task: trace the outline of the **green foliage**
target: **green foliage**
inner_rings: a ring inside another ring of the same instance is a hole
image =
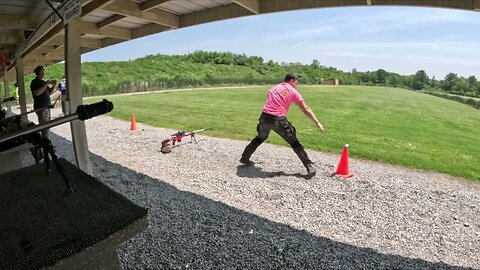
[[[468,98],[462,96],[444,93],[441,93],[429,91],[425,91],[425,93],[435,96],[451,100],[453,100],[460,103],[466,104],[474,108],[479,109],[480,109],[480,99]]]
[[[441,87],[447,92],[460,95],[467,95],[473,97],[480,96],[480,84],[475,77],[471,76],[467,79],[460,77],[453,73],[449,74],[443,81],[430,80],[425,71],[421,70],[414,75],[406,76],[392,73],[382,69],[372,72],[359,72],[355,69],[350,72],[345,72],[332,67],[326,67],[321,65],[319,60],[314,59],[311,64],[306,65],[299,63],[283,63],[279,64],[273,61],[265,62],[262,57],[226,52],[213,52],[198,51],[183,55],[150,55],[131,61],[107,62],[90,62],[82,63],[82,88],[85,96],[90,96],[143,91],[148,91],[172,88],[200,87],[205,86],[250,85],[255,84],[260,85],[271,84],[283,79],[286,72],[295,72],[301,76],[301,83],[314,85],[319,84],[322,79],[338,79],[342,85],[356,85],[398,87],[410,89],[428,89]],[[46,67],[46,78],[60,80],[64,72],[64,64],[56,64]],[[32,101],[29,86],[34,74],[29,74],[26,78],[25,83],[28,101]]]
[[[413,82],[413,89],[418,90],[424,89],[428,87],[427,86],[429,80],[427,75],[425,71],[424,70],[420,70],[414,75]]]

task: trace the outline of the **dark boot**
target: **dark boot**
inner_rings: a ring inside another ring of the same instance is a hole
[[[254,163],[250,161],[251,154],[252,155],[261,143],[263,143],[263,140],[262,140],[257,137],[255,137],[246,147],[244,150],[244,151],[240,160],[241,163],[247,165],[251,165]]]
[[[316,169],[313,165],[313,163],[310,164],[309,164],[306,166],[307,172],[307,173],[309,176],[313,176],[315,175],[317,170]]]
[[[242,157],[239,161],[241,161],[239,162],[245,165],[248,166],[255,164],[251,161],[252,160],[246,159]]]
[[[307,170],[308,175],[315,175],[316,173],[316,169],[313,165],[313,162],[309,159],[308,155],[301,144],[298,146],[293,148],[294,151],[297,155]]]

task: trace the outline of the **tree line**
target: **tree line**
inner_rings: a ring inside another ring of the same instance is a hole
[[[150,55],[130,61],[104,62],[90,62],[82,63],[82,86],[85,96],[92,96],[130,92],[149,91],[161,89],[211,86],[242,85],[270,85],[276,83],[283,78],[286,72],[293,72],[301,76],[301,84],[320,84],[322,79],[338,79],[341,85],[357,85],[397,87],[415,90],[439,90],[445,93],[473,97],[480,97],[480,82],[473,76],[465,78],[449,72],[443,80],[438,80],[434,77],[430,78],[424,70],[420,70],[412,75],[402,75],[381,69],[363,72],[354,69],[348,72],[331,67],[322,66],[320,62],[315,59],[309,64],[266,61],[261,57],[227,52],[217,52],[197,51],[182,55]],[[63,77],[64,65],[60,63],[46,67],[46,75],[49,78],[59,79]],[[25,85],[27,96],[31,99],[29,88],[30,82],[33,78],[33,74],[26,76]]]
[[[276,63],[271,60],[266,62],[262,57],[254,56],[247,56],[244,54],[236,54],[228,52],[215,52],[195,51],[197,52],[179,56],[172,56],[181,58],[181,59],[198,63],[205,63],[227,65],[249,66],[261,74],[266,74],[270,71],[279,70],[287,71],[292,70],[302,75],[302,83],[309,84],[315,84],[319,83],[321,79],[339,79],[340,84],[353,85],[367,85],[386,86],[406,88],[414,90],[437,89],[441,89],[448,93],[467,96],[476,97],[480,96],[480,83],[474,75],[467,78],[461,77],[454,73],[447,74],[443,80],[437,80],[434,75],[431,79],[424,70],[420,70],[412,75],[402,75],[390,72],[383,69],[379,69],[375,71],[360,72],[354,69],[350,72],[344,72],[332,67],[321,66],[318,60],[314,59],[311,64],[306,65],[299,63]]]

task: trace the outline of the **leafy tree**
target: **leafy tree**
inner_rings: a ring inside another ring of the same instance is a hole
[[[420,90],[426,88],[429,79],[425,71],[424,70],[420,70],[418,71],[417,71],[413,78],[413,89]]]
[[[310,66],[313,68],[318,69],[320,67],[320,63],[317,59],[313,59],[313,60]]]
[[[196,51],[195,52],[183,55],[150,55],[130,61],[82,63],[82,88],[86,96],[113,93],[156,90],[164,88],[187,87],[193,87],[207,85],[264,84],[272,84],[283,78],[286,72],[294,72],[302,76],[302,84],[317,84],[322,79],[339,79],[341,84],[369,85],[380,85],[400,87],[411,89],[436,88],[440,87],[447,92],[471,96],[480,95],[480,83],[473,75],[467,78],[459,77],[455,73],[450,73],[441,81],[437,81],[434,77],[430,80],[423,69],[412,75],[402,75],[389,72],[383,69],[372,71],[361,72],[354,69],[349,72],[345,72],[333,67],[321,66],[317,59],[313,59],[311,64],[293,63],[277,63],[271,60],[266,63],[262,57],[228,52],[218,52]],[[64,72],[64,64],[56,64],[47,67],[47,74],[53,78],[61,78]],[[26,89],[30,89],[28,83],[34,78],[32,74],[26,76]],[[29,91],[27,91],[27,98],[31,99]]]
[[[441,87],[444,91],[449,92],[450,92],[453,90],[455,82],[458,80],[457,74],[453,73],[448,73],[442,83]]]
[[[385,85],[387,74],[387,72],[386,71],[382,69],[378,69],[376,72],[376,83],[383,85]]]
[[[440,83],[436,80],[435,76],[433,76],[431,81],[430,83],[430,87],[434,89],[438,89],[440,87]]]
[[[477,81],[476,77],[472,75],[473,76],[468,77],[466,81],[468,87],[468,91],[471,92],[476,92],[478,85],[479,82]]]

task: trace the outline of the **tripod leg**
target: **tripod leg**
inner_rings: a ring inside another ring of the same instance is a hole
[[[45,153],[46,161],[45,159],[46,163],[48,159],[48,154],[50,154],[55,165],[57,170],[61,175],[69,192],[73,192],[73,185],[70,184],[63,170],[63,168],[60,163],[59,163],[52,144],[50,140],[46,138],[42,139],[43,148],[46,149]]]
[[[47,175],[51,173],[50,166],[50,160],[48,154],[48,145],[44,144],[44,142],[42,138],[41,148],[43,152],[43,156],[46,168],[46,173]],[[46,140],[48,140],[47,138]]]

